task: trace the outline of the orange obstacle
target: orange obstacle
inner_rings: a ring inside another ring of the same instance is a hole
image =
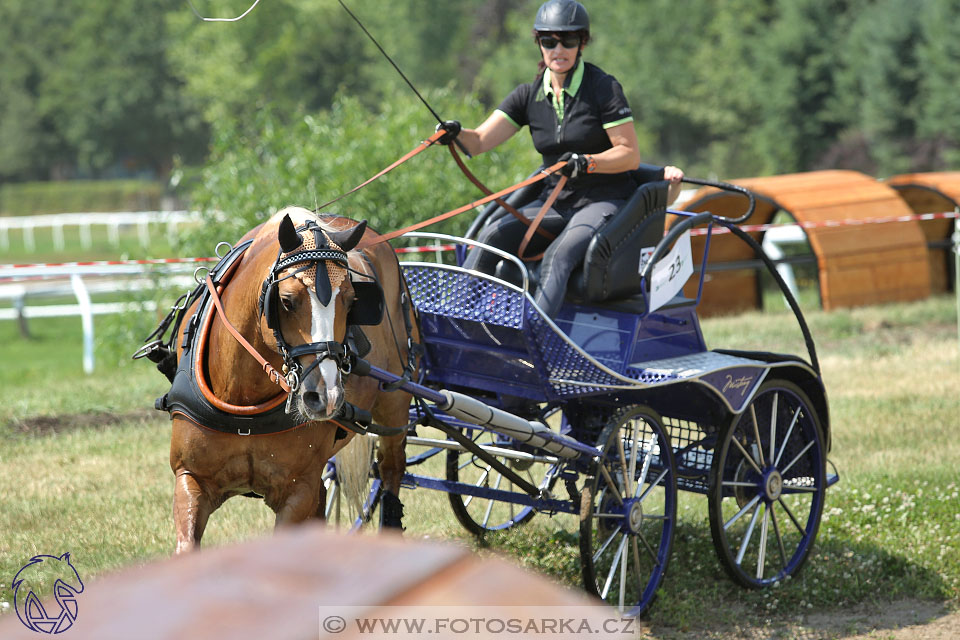
[[[498,558],[477,555],[469,546],[406,540],[392,535],[341,535],[330,531],[320,524],[304,524],[282,530],[273,536],[168,559],[85,581],[77,600],[76,621],[62,637],[73,639],[137,638],[141,640],[180,640],[190,638],[209,638],[299,640],[306,638],[369,638],[389,635],[360,634],[355,625],[331,627],[337,616],[347,621],[359,611],[366,619],[423,615],[424,611],[450,616],[464,614],[463,607],[478,607],[465,613],[492,615],[501,611],[516,616],[518,607],[529,608],[531,615],[548,606],[560,613],[574,611],[596,630],[608,619],[619,619],[617,612],[580,591],[566,588]],[[0,638],[7,640],[35,640],[39,634],[26,628],[12,611],[0,620]],[[60,610],[52,596],[44,602],[47,610]],[[79,572],[84,574],[84,559],[78,555],[73,560]]]
[[[960,172],[936,172],[932,173],[904,174],[891,177],[886,182],[898,192],[916,214],[947,212],[956,209],[960,204]],[[953,220],[940,218],[918,221],[925,236],[929,249],[928,253],[932,293],[950,292],[957,284],[953,281],[952,255],[950,249],[950,239],[954,224]]]
[[[800,223],[813,223],[806,233],[818,265],[821,303],[824,309],[921,299],[930,295],[930,283],[925,235],[916,221],[828,226],[817,224],[829,221],[855,221],[887,216],[908,216],[913,213],[893,188],[867,175],[852,171],[819,171],[814,172],[738,180],[733,183],[752,189],[758,196],[757,209],[745,225],[769,223],[778,211],[783,210]],[[758,273],[754,268],[709,272],[710,285],[705,287],[701,310],[705,313],[727,313],[761,307]],[[734,218],[745,209],[743,197],[704,187],[684,207],[687,211],[707,212]],[[745,243],[729,233],[711,238],[709,265],[754,260],[755,254]],[[694,238],[694,259],[702,257],[704,237]],[[687,295],[695,294],[694,282],[688,284]],[[760,242],[763,231],[750,234]]]

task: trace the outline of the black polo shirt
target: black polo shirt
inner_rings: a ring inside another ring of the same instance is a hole
[[[557,101],[552,88],[549,68],[532,83],[519,85],[501,104],[497,110],[518,128],[529,125],[534,146],[541,155],[546,166],[553,164],[567,151],[582,154],[597,154],[612,147],[607,131],[611,127],[633,121],[632,112],[617,80],[594,65],[581,61],[567,77],[564,85],[562,102]],[[557,200],[556,208],[561,211],[580,208],[591,202],[628,198],[637,187],[627,173],[614,174],[587,174],[570,181]],[[542,197],[546,198],[558,180],[558,176],[551,176],[544,180],[545,186]]]

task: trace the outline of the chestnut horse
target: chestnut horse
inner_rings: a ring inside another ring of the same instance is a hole
[[[326,493],[321,477],[327,461],[355,436],[332,422],[346,402],[371,413],[375,424],[397,428],[407,425],[410,395],[402,391],[381,392],[375,379],[348,374],[337,350],[347,342],[348,315],[358,295],[369,295],[369,287],[354,286],[354,281],[379,282],[383,292],[383,317],[361,329],[372,347],[365,360],[399,375],[414,362],[407,353],[420,340],[412,308],[400,301],[405,287],[395,254],[387,243],[370,243],[378,234],[347,218],[318,216],[303,208],[284,209],[243,237],[252,241],[221,294],[222,307],[231,324],[273,368],[298,371],[303,379],[289,378],[291,389],[289,400],[251,354],[233,337],[217,314],[205,327],[205,343],[196,365],[196,375],[216,401],[236,413],[255,412],[255,407],[278,406],[285,400],[300,426],[263,435],[242,435],[200,426],[181,412],[172,411],[170,464],[175,476],[174,511],[178,554],[198,547],[209,516],[229,497],[255,492],[275,512],[277,527],[323,516]],[[398,493],[405,466],[405,431],[398,435],[379,438],[378,463],[384,492],[380,508],[396,527],[402,513]],[[353,251],[362,236],[368,248]],[[183,359],[183,340],[178,338],[178,358]],[[185,317],[193,317],[196,302]]]

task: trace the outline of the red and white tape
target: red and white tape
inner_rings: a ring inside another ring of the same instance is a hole
[[[957,218],[960,214],[956,211],[932,213],[877,217],[858,219],[830,220],[822,221],[806,221],[794,223],[753,225],[739,225],[740,229],[746,232],[761,232],[776,228],[795,227],[800,227],[804,229],[823,228],[831,228],[847,226],[861,226],[871,224],[875,224]],[[706,228],[699,228],[691,230],[691,236],[706,235]],[[729,229],[722,227],[718,227],[713,230],[714,234],[730,233]]]
[[[761,232],[776,228],[799,227],[806,229],[849,226],[859,226],[874,224],[958,218],[960,214],[956,211],[946,212],[853,219],[818,221],[808,221],[784,224],[741,225],[740,229],[747,232]],[[118,266],[180,264],[218,262],[218,257],[195,257],[193,258],[170,258],[127,260],[86,261],[21,264],[0,264],[0,272],[12,269],[20,269],[88,267],[92,268]],[[453,244],[426,246],[402,247],[394,249],[397,254],[430,253],[440,251],[450,251],[454,249]],[[698,228],[690,231],[694,236],[707,234],[706,228]],[[718,227],[713,230],[714,234],[731,233],[727,228]]]

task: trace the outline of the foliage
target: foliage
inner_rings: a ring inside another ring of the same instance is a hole
[[[8,0],[0,6],[0,103],[0,176],[22,179],[81,176],[103,177],[119,171],[126,174],[167,170],[175,153],[195,162],[202,157],[205,124],[200,120],[179,80],[172,76],[165,53],[169,44],[164,22],[170,4],[164,0],[87,3],[73,8],[55,0]]]
[[[329,110],[316,115],[305,114],[287,126],[270,110],[257,111],[249,121],[225,121],[215,126],[210,161],[195,179],[194,204],[215,222],[185,239],[187,252],[210,252],[218,240],[234,240],[284,206],[297,205],[313,209],[345,192],[382,169],[426,138],[433,130],[428,114],[414,97],[400,94],[376,111],[365,106],[356,98],[341,94]],[[481,198],[482,194],[463,178],[444,147],[430,148],[377,182],[322,210],[356,219],[367,219],[373,228],[387,232]],[[471,170],[492,189],[501,189],[527,176],[540,162],[523,132],[501,149],[469,161]],[[476,100],[455,97],[450,90],[429,92],[429,100],[445,113],[456,113],[466,121],[479,120],[485,112]],[[464,231],[472,215],[468,213],[430,230]]]
[[[730,178],[826,168],[848,168],[883,175],[907,171],[950,169],[960,158],[960,109],[953,93],[958,83],[959,0],[728,0],[710,3],[693,0],[609,0],[589,3],[594,37],[584,56],[620,79],[634,108],[644,160],[682,165],[690,174]],[[274,127],[301,126],[305,116],[326,120],[339,95],[382,117],[375,127],[382,129],[394,102],[412,94],[336,0],[271,0],[237,23],[200,22],[184,5],[155,0],[88,4],[69,12],[52,0],[9,0],[0,8],[0,179],[15,180],[81,175],[99,177],[148,168],[163,176],[179,156],[182,166],[194,166],[211,142],[215,159],[223,153],[227,129],[248,130],[268,111]],[[481,108],[437,113],[475,126],[518,83],[533,79],[538,54],[529,31],[539,0],[463,0],[459,2],[352,0],[347,4],[420,90],[446,88]],[[237,16],[250,6],[248,0],[195,0],[199,12],[215,16]],[[366,165],[359,163],[351,171],[357,176]]]

